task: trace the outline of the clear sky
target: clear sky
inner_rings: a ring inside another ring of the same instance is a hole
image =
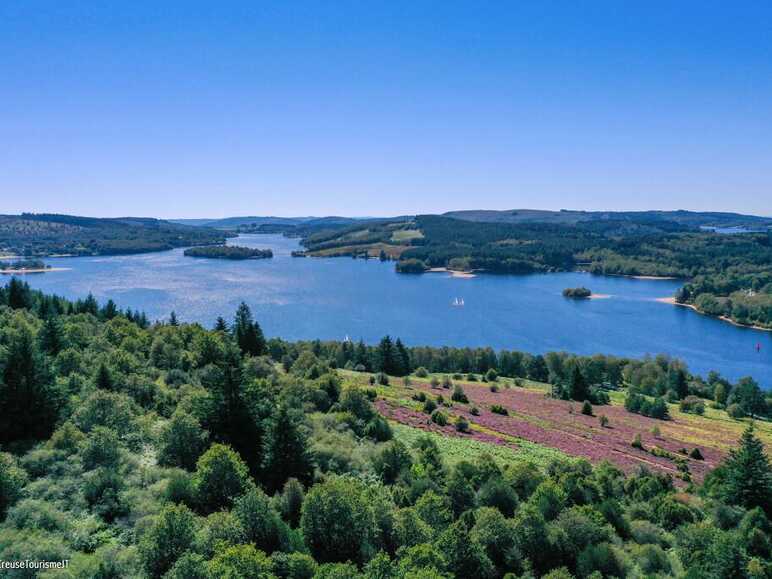
[[[105,216],[212,217],[235,215],[388,215],[479,208],[666,209],[725,210],[772,215],[772,2],[712,1],[420,1],[165,1],[7,0],[0,3],[0,213],[31,211]]]

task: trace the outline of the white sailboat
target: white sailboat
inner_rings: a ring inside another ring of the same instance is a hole
[[[464,305],[464,300],[465,299],[456,297],[452,303],[452,306],[457,307],[463,307]]]

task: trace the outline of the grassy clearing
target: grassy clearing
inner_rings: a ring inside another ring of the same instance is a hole
[[[408,229],[404,230],[400,230],[394,231],[391,237],[391,241],[399,243],[402,242],[406,242],[410,241],[414,239],[422,239],[424,236],[420,230],[416,229]]]
[[[514,447],[488,443],[468,438],[449,437],[392,422],[395,438],[401,441],[407,445],[411,445],[422,436],[428,436],[436,442],[446,459],[451,465],[463,460],[473,461],[482,454],[488,453],[501,465],[523,462],[531,462],[537,464],[546,464],[557,459],[567,459],[571,458],[559,451],[523,440],[513,441]]]

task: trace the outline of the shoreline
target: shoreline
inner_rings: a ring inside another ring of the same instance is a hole
[[[627,278],[641,280],[660,281],[676,281],[682,279],[678,277],[672,276],[665,276],[643,275],[620,274],[604,273],[599,273],[587,272],[593,275],[609,276],[614,277],[623,277]]]
[[[6,269],[0,270],[0,274],[5,275],[16,275],[37,274],[44,273],[70,270],[72,268],[58,268],[51,267],[47,268],[25,269]]]
[[[591,293],[591,295],[586,299],[608,299],[612,297],[612,295],[611,294],[607,294]]]
[[[466,272],[458,270],[451,270],[447,268],[441,267],[427,269],[426,273],[449,273],[451,277],[456,278],[463,279],[467,279],[477,277],[476,273],[470,272]]]
[[[692,304],[680,303],[676,301],[674,297],[664,297],[660,298],[655,298],[654,301],[682,307],[685,307],[690,309],[701,315],[727,322],[737,327],[751,329],[768,332],[772,332],[772,328],[766,328],[766,327],[749,324],[743,324],[725,316],[715,316],[701,311]]]

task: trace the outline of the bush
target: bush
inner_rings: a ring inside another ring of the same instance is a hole
[[[609,419],[604,415],[600,415],[599,418],[599,423],[602,428],[604,428],[608,427],[609,423]]]
[[[164,509],[141,539],[139,549],[145,567],[151,577],[160,577],[170,569],[181,555],[187,551],[193,543],[196,523],[194,514],[187,507],[180,505],[172,505]]]
[[[493,404],[490,408],[491,412],[492,412],[496,414],[507,416],[509,414],[508,410],[504,406],[497,404]]]
[[[389,385],[389,379],[388,375],[383,372],[378,372],[375,376],[375,381],[380,385],[384,386]]]
[[[453,385],[451,378],[447,375],[444,375],[442,381],[442,388],[445,389],[450,389]]]
[[[432,376],[431,380],[430,381],[430,385],[432,389],[435,389],[439,388],[440,383],[439,379],[435,376]]]
[[[199,458],[194,476],[194,486],[196,490],[198,504],[203,512],[211,512],[230,507],[235,499],[246,492],[253,484],[249,475],[247,466],[238,454],[229,447],[221,444],[214,444]]]
[[[599,572],[603,577],[625,577],[624,568],[615,551],[608,543],[601,543],[596,545],[590,545],[581,552],[577,560],[577,567],[579,572],[582,577],[588,577],[595,573]]]
[[[412,399],[416,401],[423,402],[425,402],[427,399],[426,393],[420,391],[413,394]]]
[[[158,448],[158,461],[160,465],[177,467],[191,471],[195,468],[196,462],[205,449],[207,434],[195,417],[180,409],[175,411],[170,420],[161,433]]]
[[[429,373],[426,368],[422,367],[418,367],[415,371],[415,376],[420,378],[424,378],[428,377]]]
[[[494,382],[498,380],[498,374],[495,369],[491,368],[486,372],[485,377],[488,382]]]
[[[632,447],[641,450],[645,450],[644,446],[643,445],[640,434],[636,434],[631,444]]]
[[[0,452],[0,521],[4,518],[8,508],[14,504],[21,496],[23,488],[27,481],[27,476],[24,470],[19,467],[17,461],[11,454]]]
[[[680,412],[703,415],[705,410],[705,405],[703,400],[695,396],[691,395],[680,400],[679,405]]]
[[[589,416],[593,416],[593,409],[591,403],[587,400],[585,400],[582,405],[581,414]]]
[[[467,376],[467,381],[472,382],[477,382],[478,380],[476,374],[472,373],[468,373]]]
[[[423,407],[423,412],[427,414],[431,414],[437,409],[437,405],[435,401],[431,399],[427,399],[424,404]]]
[[[494,383],[489,386],[489,390],[493,393],[497,393],[499,391],[499,387],[498,385]]]
[[[469,402],[468,398],[465,393],[463,389],[460,385],[455,385],[451,398],[453,401],[465,404]]]
[[[734,419],[741,419],[747,416],[745,412],[739,404],[731,404],[727,407],[726,411],[729,416]]]
[[[468,433],[470,429],[468,421],[462,416],[460,414],[456,419],[455,424],[456,430],[463,433]]]
[[[699,460],[704,460],[704,458],[699,448],[694,448],[690,453],[689,455],[692,459]]]
[[[435,410],[431,415],[431,420],[436,424],[442,427],[446,426],[448,422],[447,414],[440,410]]]
[[[90,470],[100,467],[113,467],[117,465],[120,456],[118,436],[112,429],[100,426],[95,427],[84,443],[81,456],[85,470]]]
[[[480,413],[479,409],[475,406],[470,409],[470,414],[474,416],[479,416],[480,414]]]

